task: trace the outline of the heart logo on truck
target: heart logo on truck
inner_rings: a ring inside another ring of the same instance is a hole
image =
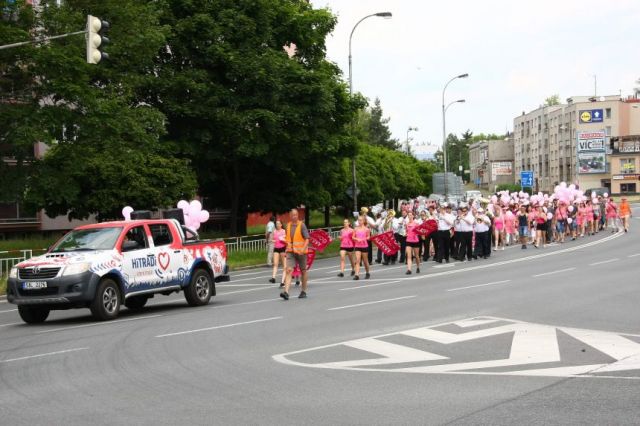
[[[168,253],[164,252],[158,254],[158,263],[160,267],[164,270],[167,270],[168,267],[170,262],[170,257]]]

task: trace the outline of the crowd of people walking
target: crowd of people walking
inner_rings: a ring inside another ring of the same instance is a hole
[[[562,244],[566,241],[584,238],[603,232],[628,232],[632,215],[630,205],[624,196],[618,204],[613,197],[602,195],[588,199],[580,194],[572,200],[563,197],[533,196],[509,196],[503,193],[494,195],[489,199],[477,198],[457,205],[452,203],[440,203],[424,199],[401,202],[399,213],[392,209],[371,209],[375,214],[365,207],[358,213],[355,222],[345,218],[339,234],[340,245],[339,278],[349,275],[354,280],[359,280],[364,269],[364,280],[371,277],[370,265],[374,262],[373,235],[391,232],[399,248],[395,254],[385,254],[378,248],[375,262],[383,265],[406,264],[406,274],[419,273],[426,262],[449,263],[452,259],[462,262],[490,258],[493,252],[505,250],[506,246],[519,245],[523,250],[531,247],[542,249],[551,243]],[[267,238],[273,269],[271,283],[275,283],[278,270],[282,264],[281,297],[288,301],[293,268],[297,264],[302,272],[303,286],[300,297],[306,297],[306,263],[303,258],[309,243],[309,233],[303,222],[297,220],[297,212],[292,209],[293,229],[291,223],[285,226],[273,217],[273,226],[269,225]],[[432,220],[434,231],[425,235],[418,232],[418,226]]]

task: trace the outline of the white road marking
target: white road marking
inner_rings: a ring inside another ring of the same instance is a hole
[[[219,329],[232,327],[236,326],[252,324],[282,319],[284,317],[274,317],[256,320],[237,323],[223,325],[204,328],[179,332],[165,334],[154,336],[160,338],[182,335],[214,330]]]
[[[441,268],[444,268],[451,267],[455,266],[456,263],[445,263],[447,264],[436,265],[432,267],[437,269]]]
[[[147,315],[140,317],[130,318],[124,319],[105,322],[92,323],[73,326],[50,329],[38,331],[37,334],[49,333],[54,332],[76,329],[83,328],[101,326],[106,326],[119,323],[126,322],[141,320],[163,316],[164,315],[158,314],[153,315]]]
[[[595,266],[603,264],[605,264],[617,261],[620,260],[617,258],[612,258],[614,259],[604,260],[606,261],[601,261],[589,264],[589,266]]]
[[[376,301],[360,303],[360,304],[349,305],[331,308],[327,309],[329,311],[339,310],[357,307],[388,302],[407,299],[418,297],[415,295],[411,295],[413,296],[407,296],[389,299],[380,300]]]
[[[571,271],[577,269],[574,267],[570,267],[572,268],[567,268],[559,270],[553,271],[548,272],[534,275],[531,276],[533,277],[539,277],[556,274]]]
[[[0,363],[6,363],[25,360],[44,357],[63,354],[68,353],[80,351],[90,349],[85,347],[86,348],[76,348],[65,350],[53,352],[22,357],[4,360],[0,360]]]
[[[637,257],[640,256],[640,253],[635,253],[637,254],[628,255],[629,258]]]
[[[394,280],[396,281],[391,281],[374,284],[350,287],[340,289],[340,291],[347,291],[356,290],[364,288],[374,287],[393,284],[401,282],[400,280]]]
[[[244,290],[239,290],[227,292],[219,292],[218,291],[217,296],[222,296],[232,294],[244,293],[249,292],[257,291],[261,290],[276,289],[275,285],[272,284],[270,287],[263,287],[255,288]]]
[[[463,320],[316,347],[272,356],[273,360],[290,365],[317,368],[388,373],[415,373],[555,377],[604,378],[630,380],[640,380],[640,376],[630,373],[626,375],[597,375],[602,372],[628,372],[640,370],[640,344],[627,338],[636,335],[551,326],[493,317],[481,317]],[[398,344],[388,345],[384,338],[392,336],[405,336],[445,345],[455,344],[509,334],[513,335],[512,341],[504,344],[510,351],[509,357],[492,360],[486,360],[479,354],[480,361],[451,362],[456,358],[449,359],[436,353],[417,351],[415,347]],[[582,342],[582,346],[596,350],[615,360],[603,364],[573,365],[574,359],[580,364],[578,349],[569,350],[561,356],[557,331],[561,331]],[[305,359],[310,359],[309,354],[316,351],[347,346],[371,353],[368,359],[358,355],[356,360],[350,355],[344,355],[346,359],[329,362],[297,361],[293,357],[300,354],[307,354]],[[483,329],[454,333],[438,330],[442,326],[455,325],[465,328],[497,322],[507,323]],[[386,365],[405,362],[412,357],[417,361],[425,364],[393,369]],[[562,362],[562,366],[545,368],[548,363]],[[501,367],[503,371],[481,371]],[[438,359],[447,361],[435,363]],[[536,370],[530,367],[540,365]]]
[[[272,298],[268,299],[262,299],[254,301],[246,302],[236,303],[225,305],[212,306],[212,308],[220,309],[221,308],[236,306],[242,305],[246,305],[255,304],[259,303],[280,301],[282,299],[278,298]]]
[[[1,324],[0,327],[5,327],[9,326],[18,325],[25,324],[22,322],[14,322],[16,323]]]
[[[479,287],[489,286],[502,284],[510,282],[512,280],[503,280],[501,281],[491,282],[489,283],[469,286],[456,288],[446,290],[449,292],[462,290]]]
[[[0,311],[0,313],[6,313],[18,311],[18,309],[9,309],[11,310],[6,310]]]

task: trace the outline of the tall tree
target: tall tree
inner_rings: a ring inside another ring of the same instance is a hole
[[[112,59],[91,66],[85,62],[85,43],[83,37],[75,36],[41,44],[29,50],[29,55],[20,65],[29,72],[31,88],[22,101],[32,109],[32,114],[16,123],[22,130],[25,145],[43,141],[50,147],[45,156],[31,163],[26,195],[28,204],[33,208],[44,208],[49,215],[69,214],[71,218],[84,218],[96,213],[103,217],[115,217],[123,205],[130,204],[140,208],[156,208],[172,204],[182,196],[192,194],[195,188],[195,179],[186,162],[174,157],[175,144],[159,140],[165,131],[165,118],[159,110],[142,101],[144,89],[154,77],[154,58],[164,43],[165,28],[160,27],[155,3],[133,0],[66,0],[59,5],[56,0],[41,0],[29,35],[35,32],[44,37],[76,31],[85,27],[87,12],[110,21],[112,26],[110,34],[113,44],[108,47]]]
[[[211,198],[219,207],[230,207],[233,219],[232,232],[242,232],[247,211],[264,210],[280,211],[302,203],[321,206],[331,201],[331,184],[343,157],[354,155],[356,148],[355,139],[347,136],[344,131],[360,103],[350,101],[346,86],[341,80],[339,68],[325,59],[325,39],[335,26],[336,18],[326,9],[314,9],[307,0],[222,0],[206,2],[165,0],[161,23],[172,28],[158,64],[160,77],[155,81],[158,95],[148,99],[168,115],[169,138],[179,141],[184,154],[191,159],[196,169],[201,193]],[[291,58],[282,47],[296,45]]]
[[[559,94],[553,94],[545,99],[544,106],[556,106],[561,104]]]
[[[391,137],[391,132],[388,126],[390,119],[383,116],[383,111],[381,105],[380,99],[376,98],[369,112],[370,116],[368,123],[368,142],[373,145],[381,146],[386,148],[395,150],[399,148],[398,140]]]

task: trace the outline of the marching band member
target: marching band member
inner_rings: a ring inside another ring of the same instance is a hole
[[[436,237],[437,241],[437,245],[436,262],[440,263],[444,260],[449,264],[449,253],[451,229],[454,224],[455,218],[451,213],[447,211],[448,204],[444,203],[440,208],[440,213],[438,221],[438,229]]]
[[[472,260],[473,253],[472,252],[472,247],[473,231],[475,219],[473,214],[467,205],[463,204],[460,209],[459,222],[458,226],[459,230],[456,234],[460,234],[458,238],[459,249],[457,256],[460,261],[465,261],[465,255],[468,261]]]
[[[490,257],[491,249],[491,241],[490,232],[491,220],[485,213],[483,208],[477,208],[477,215],[473,227],[475,231],[476,241],[474,259],[480,257],[487,259]]]

